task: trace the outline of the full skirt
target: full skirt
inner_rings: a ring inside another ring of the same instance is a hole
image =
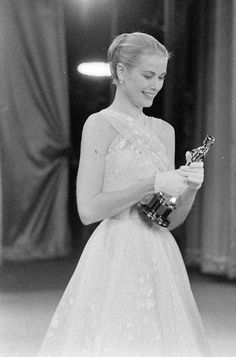
[[[60,302],[52,320],[45,338],[39,355],[43,357],[195,357],[210,357],[210,353],[201,319],[193,296],[183,260],[175,240],[168,230],[155,224],[151,227],[143,222],[137,214],[131,217],[122,216],[115,219],[106,219],[97,228],[87,243],[76,269]]]

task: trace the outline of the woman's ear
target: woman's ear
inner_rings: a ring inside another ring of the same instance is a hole
[[[119,81],[124,81],[125,77],[124,79],[125,73],[125,67],[122,63],[118,63],[117,66],[116,70],[117,72],[117,76]]]

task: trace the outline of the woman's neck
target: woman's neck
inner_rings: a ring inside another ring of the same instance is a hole
[[[133,117],[133,118],[137,118],[144,115],[141,107],[135,107],[125,96],[121,95],[118,93],[116,93],[115,97],[111,105],[110,104],[110,108],[122,113],[126,114]]]

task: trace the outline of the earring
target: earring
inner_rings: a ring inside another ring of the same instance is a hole
[[[125,81],[121,79],[120,81],[119,79],[119,83],[122,85],[124,82]]]

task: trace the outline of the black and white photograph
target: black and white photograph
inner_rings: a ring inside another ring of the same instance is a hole
[[[236,357],[236,0],[0,0],[0,301],[0,357]]]

